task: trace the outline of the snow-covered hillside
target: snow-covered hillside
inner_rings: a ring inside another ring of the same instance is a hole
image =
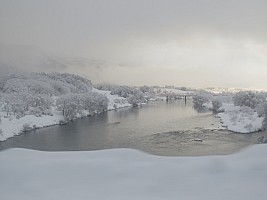
[[[25,124],[26,124],[31,128],[39,128],[60,124],[62,120],[64,122],[64,118],[61,112],[56,110],[55,107],[53,107],[50,115],[34,116],[36,115],[27,115],[18,119],[14,117],[12,118],[13,119],[1,117],[0,127],[1,131],[0,136],[0,141],[3,141],[7,139],[16,135],[21,134],[24,129]],[[94,91],[104,95],[108,98],[109,101],[108,106],[108,110],[110,110],[132,106],[132,105],[128,103],[126,99],[122,97],[118,97],[117,95],[112,95],[111,96],[110,91],[100,91],[96,89],[92,90]],[[0,111],[0,116],[5,116],[5,113]]]
[[[267,90],[265,89],[254,88],[250,87],[252,88],[203,88],[203,90],[214,94],[219,94],[223,93],[227,94],[226,93],[230,94],[233,93],[231,94],[237,93],[243,91],[254,91],[263,92]]]
[[[21,75],[14,74],[5,78],[0,79],[0,142],[14,136],[33,129],[59,124],[82,117],[97,114],[109,110],[131,106],[125,98],[117,95],[111,95],[111,91],[101,91],[93,88],[90,80],[77,75],[62,73],[64,74],[56,73],[47,74],[45,73],[34,73]]]
[[[258,145],[234,155],[220,156],[190,157],[162,157],[145,154],[136,150],[124,149],[106,150],[86,152],[44,152],[22,149],[11,149],[0,152],[0,189],[1,199],[9,200],[57,200],[61,199],[68,200],[80,200],[91,199],[104,200],[108,199],[113,200],[160,200],[164,199],[173,200],[181,199],[186,200],[208,200],[212,199],[221,200],[239,200],[264,199],[266,195],[267,173],[267,145]]]

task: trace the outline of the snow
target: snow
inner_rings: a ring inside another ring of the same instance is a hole
[[[205,200],[209,199],[224,200],[240,200],[263,199],[266,195],[267,173],[267,145],[258,145],[237,154],[224,156],[186,157],[164,157],[149,155],[136,150],[124,149],[105,150],[86,152],[44,152],[22,149],[11,149],[0,152],[0,189],[1,199],[6,200],[57,200],[61,199],[68,200],[80,200],[91,199],[104,200],[108,199],[121,200],[160,200],[164,199],[173,200],[181,199],[186,200]]]
[[[128,103],[124,97],[121,97],[117,95],[113,95],[112,96],[111,91],[109,91],[99,90],[95,88],[94,89],[93,87],[92,92],[97,92],[97,93],[105,95],[109,100],[108,110],[112,110],[116,108],[116,109],[118,108],[131,107],[132,105]]]
[[[179,95],[190,95],[194,92],[190,91],[185,91],[177,89],[169,88],[161,88],[161,92],[164,93],[173,93]]]
[[[53,116],[44,115],[41,117],[37,117],[33,115],[27,115],[19,119],[16,119],[14,115],[11,120],[8,118],[2,118],[2,122],[0,123],[0,127],[2,130],[2,134],[0,134],[0,141],[3,141],[7,139],[16,135],[20,134],[23,129],[23,125],[27,124],[31,127],[35,126],[34,125],[38,128],[46,127],[52,125],[59,124],[59,121],[64,119],[60,112],[53,110]],[[0,114],[4,115],[1,113],[0,113]]]
[[[221,118],[222,126],[227,127],[228,130],[239,133],[248,133],[260,131],[262,126],[263,118],[258,116],[257,112],[254,111],[254,110],[247,107],[234,106],[234,104],[230,103],[223,103],[222,109],[226,111],[218,114],[216,115]]]
[[[257,112],[255,110],[248,107],[244,107],[236,106],[232,103],[223,103],[222,107],[218,110],[222,111],[215,116],[219,117],[222,123],[222,127],[228,128],[227,129],[227,130],[238,133],[251,133],[259,131],[261,131],[262,127],[263,117],[259,117]],[[209,103],[204,103],[203,106],[211,110],[213,109],[212,102],[207,102]]]
[[[208,102],[203,104],[203,106],[210,110],[214,109],[213,108],[212,102],[210,101]]]
[[[216,94],[228,93],[233,94],[243,91],[251,91],[264,92],[267,90],[265,89],[261,89],[253,87],[243,88],[233,88],[235,87],[229,88],[223,88],[218,87],[214,88],[206,88],[202,89],[204,90],[211,93]]]
[[[23,125],[27,124],[32,128],[35,124],[35,127],[40,128],[54,125],[59,124],[61,120],[64,120],[64,118],[61,113],[61,112],[55,110],[54,106],[52,112],[53,116],[46,115],[40,116],[42,117],[37,117],[33,115],[27,115],[17,120],[15,116],[12,116],[12,119],[6,118],[4,118],[5,115],[6,114],[0,111],[1,120],[0,125],[0,129],[2,129],[2,134],[0,130],[0,141],[4,141],[9,138],[19,134],[21,133],[23,129]],[[93,92],[97,92],[106,95],[109,100],[108,110],[111,110],[119,108],[128,107],[133,106],[127,102],[126,99],[117,95],[112,95],[111,96],[110,91],[103,91],[95,89],[93,89]]]

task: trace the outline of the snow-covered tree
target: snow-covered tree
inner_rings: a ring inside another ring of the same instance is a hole
[[[257,105],[255,109],[257,113],[260,117],[265,116],[265,115],[266,113],[267,114],[266,112],[265,114],[265,109],[266,105],[267,107],[266,102],[261,102],[263,103],[260,103]]]
[[[31,126],[27,123],[26,122],[23,126],[22,132],[27,132],[32,130]]]
[[[150,93],[153,89],[148,86],[144,85],[144,86],[139,87],[139,90],[143,93]]]
[[[22,98],[19,94],[15,93],[10,93],[12,94],[6,94],[2,95],[1,102],[2,100],[3,104],[2,108],[5,113],[6,111],[6,116],[10,116],[12,114],[16,114],[23,111],[24,109],[24,101],[23,103]]]
[[[222,107],[222,102],[218,101],[220,100],[215,99],[213,101],[212,99],[212,104],[213,108],[212,108],[214,112],[219,112],[221,107]]]
[[[267,104],[265,104],[263,109],[264,115],[264,119],[262,125],[262,129],[266,130],[267,128]]]
[[[141,103],[145,101],[144,94],[141,92],[137,90],[137,91],[134,92],[136,93],[129,95],[129,97],[127,99],[129,103],[133,105],[133,107],[135,107],[139,105]]]
[[[205,93],[200,93],[195,96],[193,96],[193,102],[195,107],[202,107],[204,103],[210,102],[209,101],[211,98],[209,94]]]
[[[77,116],[81,115],[83,110],[87,110],[91,114],[95,113],[99,113],[107,110],[108,104],[108,100],[106,96],[93,92],[88,92],[90,93],[80,94],[74,94],[70,93],[70,94],[63,95],[57,98],[56,103],[57,109],[61,111],[62,111],[62,115],[67,119],[65,120],[72,120],[76,118]]]
[[[193,104],[194,109],[195,109],[199,112],[205,112],[203,111],[208,110],[202,105],[211,101],[213,97],[210,93],[204,91],[200,91],[197,95],[193,96],[193,102],[194,106]]]
[[[233,96],[233,97],[234,104],[237,106],[246,106],[255,109],[257,105],[261,104],[266,102],[266,96],[263,94],[250,91],[242,91],[237,93]]]
[[[94,100],[96,103],[96,112],[103,112],[107,110],[108,105],[108,101],[107,97],[101,94],[95,93],[93,93]]]
[[[55,95],[59,95],[69,93],[69,92],[74,93],[83,93],[92,91],[92,86],[91,81],[80,76],[71,74],[63,73],[64,74],[58,73],[53,73],[49,74],[43,73],[33,73],[29,75],[10,76],[4,80],[1,80],[1,90],[6,93],[18,93],[25,92],[33,94],[41,94],[50,96]]]
[[[68,120],[73,120],[76,115],[78,111],[78,106],[76,99],[77,96],[74,94],[66,94],[68,95],[63,95],[57,98],[56,103],[57,109],[61,111],[62,111],[62,115]]]
[[[63,116],[68,120],[71,120],[82,115],[87,110],[90,114],[106,111],[108,106],[108,100],[106,96],[93,92],[92,91],[92,84],[90,80],[77,75],[62,73],[53,73],[49,74],[45,73],[33,73],[29,74],[12,75],[4,79],[0,79],[0,106],[2,111],[6,112],[7,117],[14,115],[18,118],[22,117],[28,114],[32,114],[36,116],[40,116],[44,114],[51,114],[52,106],[56,106],[58,110],[62,111]],[[126,95],[134,90],[126,87],[122,89],[124,90]]]

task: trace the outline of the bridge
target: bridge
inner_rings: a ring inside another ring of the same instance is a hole
[[[193,93],[183,93],[185,94],[182,93],[180,94],[169,94],[165,95],[166,99],[166,101],[172,100],[172,99],[176,100],[181,99],[185,99],[185,101],[186,101],[188,97],[192,97],[196,95]]]

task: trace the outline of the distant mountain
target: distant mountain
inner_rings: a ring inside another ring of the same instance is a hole
[[[101,80],[102,78],[103,72],[104,74],[106,70],[112,68],[110,67],[119,66],[115,64],[113,64],[104,60],[91,59],[83,58],[75,58],[62,57],[58,58],[62,64],[66,66],[66,68],[64,70],[65,72],[77,74],[84,76],[86,76],[91,80],[94,82]]]
[[[63,70],[67,67],[55,58],[45,53],[44,51],[37,47],[28,45],[12,45],[0,44],[0,61],[5,64],[20,69],[27,71],[37,72],[42,71],[46,72],[61,71]]]
[[[92,59],[82,58],[81,57],[77,58],[66,58],[60,57],[62,58],[57,58],[67,66],[70,67],[86,68],[88,67],[98,69],[103,69],[109,66],[107,62],[103,60]]]
[[[81,75],[88,78],[94,82],[102,81],[109,77],[114,68],[121,68],[122,66],[116,63],[113,63],[102,60],[84,58],[70,57],[62,57],[51,55],[39,48],[35,46],[25,45],[9,45],[0,43],[0,64],[1,75],[3,71],[12,72],[22,71],[29,72],[63,72],[76,74]],[[105,76],[102,74],[106,74]]]

